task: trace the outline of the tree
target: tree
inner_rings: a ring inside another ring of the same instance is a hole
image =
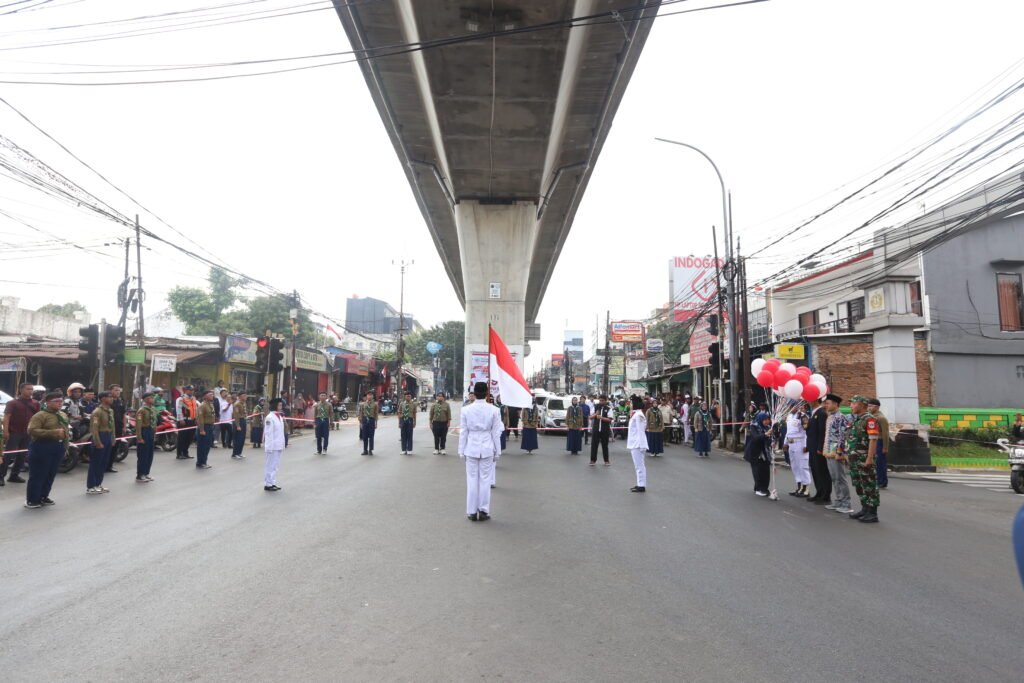
[[[426,349],[427,343],[432,341],[442,344],[442,348],[437,355],[439,366],[445,370],[455,382],[449,386],[455,394],[462,392],[462,379],[464,375],[464,353],[465,325],[463,321],[446,321],[431,328],[410,334],[405,339],[405,358],[407,362],[423,366],[432,366],[435,358]]]
[[[685,323],[678,323],[671,319],[666,319],[649,326],[647,332],[647,338],[663,339],[664,343],[665,365],[678,365],[680,355],[688,351],[689,337],[691,330],[691,326]]]
[[[47,304],[37,309],[37,312],[47,314],[63,317],[73,317],[74,313],[80,311],[87,311],[86,306],[77,301],[66,303],[60,305],[56,304]]]
[[[186,333],[192,335],[212,335],[238,333],[250,336],[262,336],[267,330],[290,339],[292,331],[289,315],[292,304],[291,299],[281,296],[263,296],[249,299],[238,296],[237,288],[245,286],[246,282],[231,277],[221,269],[211,268],[208,278],[208,291],[192,287],[175,287],[168,295],[168,302],[176,317],[186,325]],[[300,309],[298,317],[299,327],[298,340],[300,344],[308,344],[313,340],[314,330],[307,311]]]

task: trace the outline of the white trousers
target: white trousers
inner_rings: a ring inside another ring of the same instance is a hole
[[[271,486],[276,485],[276,474],[279,467],[282,451],[280,450],[273,451],[268,449],[265,453],[266,457],[265,462],[265,486]]]
[[[688,420],[684,424],[684,442],[692,442],[692,429]]]
[[[787,437],[787,442],[789,450],[790,465],[795,479],[798,484],[805,485],[811,484],[812,480],[809,467],[809,453],[805,452],[806,444],[806,437],[794,437],[791,442]]]
[[[466,508],[468,516],[479,511],[483,511],[489,513],[491,493],[490,485],[494,466],[494,460],[493,456],[477,458],[469,456],[465,457],[467,485],[467,501]]]
[[[496,466],[497,462],[495,459],[492,464],[491,470],[490,483],[491,486],[496,486]]]
[[[637,487],[646,487],[646,471],[644,451],[643,449],[631,449],[631,453],[636,473]]]

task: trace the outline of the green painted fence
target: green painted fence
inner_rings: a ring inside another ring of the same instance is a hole
[[[1009,432],[1010,428],[1014,422],[1016,413],[1024,411],[1024,409],[964,409],[960,408],[954,409],[944,408],[922,407],[919,412],[921,424],[928,424],[933,427],[948,429],[1003,429]]]

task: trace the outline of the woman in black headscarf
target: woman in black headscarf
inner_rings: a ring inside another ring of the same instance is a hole
[[[749,426],[744,452],[744,459],[750,463],[754,482],[754,493],[759,496],[768,496],[770,483],[771,443],[771,416],[766,412],[759,412]]]

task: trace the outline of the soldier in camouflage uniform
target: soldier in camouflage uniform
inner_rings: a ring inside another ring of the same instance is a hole
[[[874,456],[880,431],[878,422],[867,410],[867,398],[858,395],[851,398],[851,410],[853,417],[853,422],[847,434],[846,453],[849,463],[851,480],[862,503],[862,509],[858,512],[850,513],[850,517],[864,523],[877,523],[879,519],[877,513],[879,502],[879,493],[876,476]]]

